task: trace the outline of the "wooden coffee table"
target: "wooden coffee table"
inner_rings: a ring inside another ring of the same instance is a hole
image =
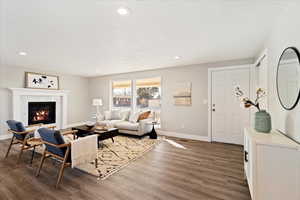
[[[116,128],[112,128],[108,130],[97,130],[93,127],[85,125],[80,126],[72,127],[72,130],[77,130],[76,137],[83,137],[96,134],[98,135],[98,142],[101,141],[108,139],[110,139],[114,142],[113,136],[114,137],[118,135],[119,135],[119,130]]]

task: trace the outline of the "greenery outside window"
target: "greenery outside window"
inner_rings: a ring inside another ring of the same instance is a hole
[[[156,121],[160,122],[160,118],[161,100],[161,78],[159,77],[154,77],[156,78],[152,78],[140,79],[136,80],[136,108],[138,111],[147,110],[151,110],[153,115],[153,117]]]
[[[158,78],[154,78],[140,79],[136,80],[136,105],[138,109],[160,109],[161,99],[161,80],[158,76]]]

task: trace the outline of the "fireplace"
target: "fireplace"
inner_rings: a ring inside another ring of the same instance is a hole
[[[51,124],[56,123],[56,102],[29,102],[28,105],[28,125],[36,124],[40,123],[47,124]]]

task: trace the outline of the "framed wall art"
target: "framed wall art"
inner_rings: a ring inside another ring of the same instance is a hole
[[[181,106],[191,106],[192,104],[192,83],[190,82],[179,82],[175,84],[175,90],[173,95],[174,101],[174,105]]]
[[[54,75],[50,75],[38,73],[32,72],[25,72],[25,86],[26,88],[39,89],[43,89],[58,90],[59,88],[59,77]]]

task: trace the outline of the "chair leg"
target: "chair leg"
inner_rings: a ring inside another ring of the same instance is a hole
[[[32,154],[30,164],[32,165],[34,157],[35,151],[36,146],[33,146]]]
[[[13,144],[14,139],[14,135],[12,138],[9,146],[6,154],[5,157],[6,159],[8,156],[10,151]]]
[[[61,168],[59,172],[58,179],[57,178],[56,188],[58,188],[58,186],[62,179],[65,167],[65,161],[64,161],[61,166]]]
[[[22,155],[25,147],[25,145],[23,142],[21,149],[21,150],[18,157],[17,162],[18,164],[20,162],[21,158]]]
[[[44,152],[41,159],[39,167],[36,174],[36,177],[38,177],[40,173],[42,167],[45,159],[46,157],[46,153]]]
[[[68,146],[66,151],[65,154],[63,162],[61,166],[61,167],[58,177],[56,185],[56,188],[58,188],[59,183],[60,183],[63,176],[64,170],[66,166],[66,164],[70,151],[70,147]]]

